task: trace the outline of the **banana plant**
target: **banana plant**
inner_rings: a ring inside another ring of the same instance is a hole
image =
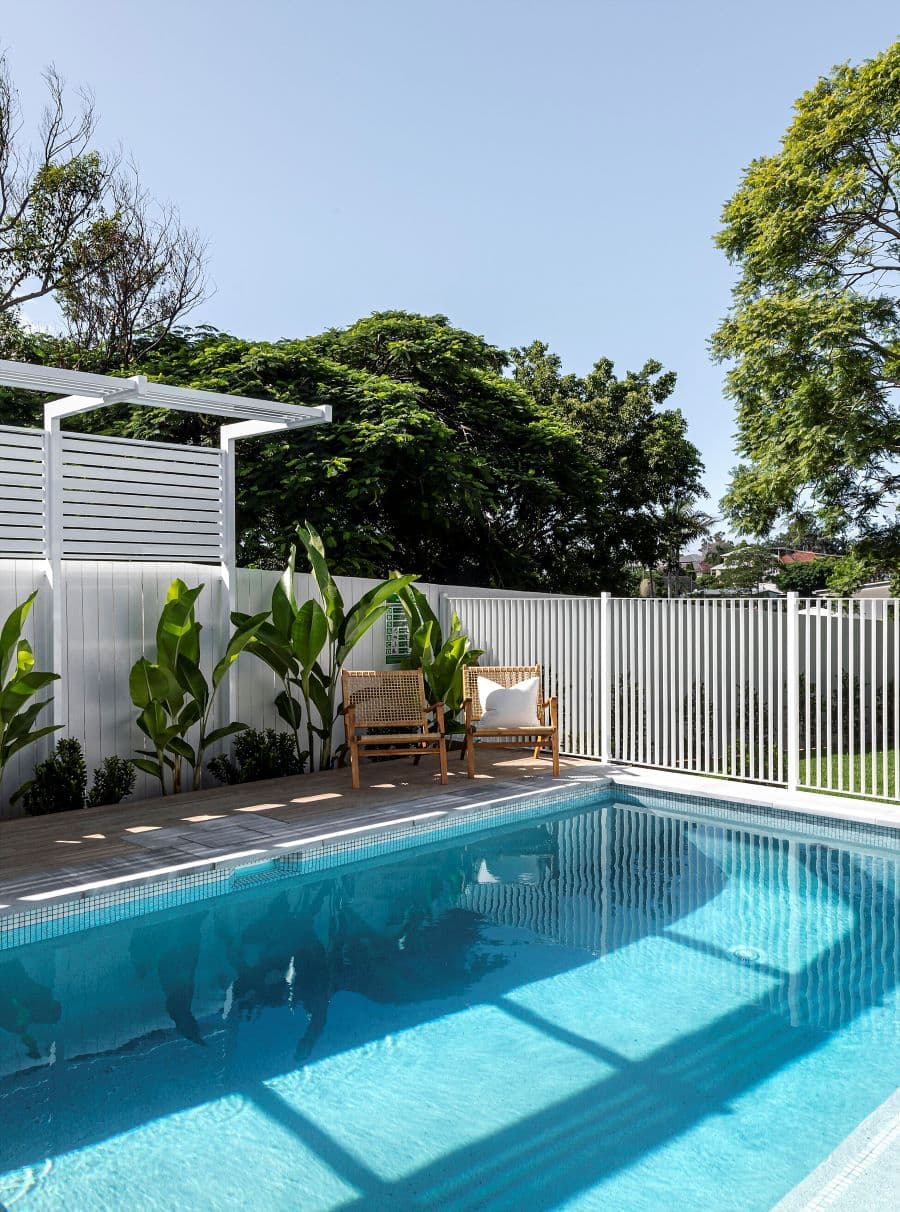
[[[406,669],[422,668],[429,703],[443,702],[448,731],[453,731],[463,702],[462,679],[462,667],[476,664],[484,651],[471,648],[469,637],[462,632],[461,623],[456,611],[452,613],[449,634],[444,638],[440,622],[423,593],[414,585],[410,584],[395,590],[408,622],[410,638],[410,654],[401,664]],[[392,573],[393,583],[398,585],[402,579],[398,573]]]
[[[52,701],[52,697],[35,702],[28,701],[59,677],[57,673],[34,670],[35,658],[32,648],[22,633],[37,594],[35,590],[9,614],[0,631],[0,780],[10,759],[23,748],[58,729],[61,725],[34,727],[37,717]]]
[[[195,790],[201,788],[205,754],[209,747],[248,726],[236,721],[210,730],[210,721],[216,693],[235,661],[268,617],[268,612],[246,617],[231,636],[208,681],[201,668],[201,626],[195,618],[195,604],[204,585],[189,588],[179,579],[172,581],[156,630],[156,661],[141,657],[131,669],[129,684],[132,701],[139,710],[137,724],[153,748],[134,757],[135,766],[159,780],[163,795],[167,793],[167,773],[174,794],[182,790],[184,763],[193,769],[192,785]],[[198,727],[196,745],[191,745],[187,738],[193,728]]]
[[[275,701],[278,712],[294,732],[299,757],[301,720],[305,717],[310,768],[316,768],[314,757],[316,736],[320,742],[317,769],[329,769],[333,763],[332,734],[338,710],[337,687],[341,668],[354,647],[386,612],[390,596],[417,579],[409,574],[380,582],[348,609],[329,568],[322,539],[309,523],[297,530],[322,602],[312,599],[298,605],[294,590],[297,547],[292,547],[288,564],[272,595],[271,621],[261,626],[247,648],[271,667],[283,685]],[[231,617],[240,626],[247,616],[236,614]]]

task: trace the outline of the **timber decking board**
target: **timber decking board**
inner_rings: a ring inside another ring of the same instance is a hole
[[[469,781],[458,758],[450,763],[448,786],[439,785],[436,760],[424,760],[417,766],[403,759],[362,765],[363,789],[351,790],[349,769],[212,789],[40,817],[0,821],[0,904],[18,910],[36,903],[20,901],[24,896],[146,871],[275,844],[278,840],[299,841],[325,833],[364,828],[409,815],[427,798],[432,810],[443,800],[479,799],[540,785],[554,786],[549,761],[496,751],[497,757],[480,759],[479,778]],[[562,760],[563,774],[581,772],[598,764],[572,758]],[[184,818],[204,816],[214,819],[190,821]]]

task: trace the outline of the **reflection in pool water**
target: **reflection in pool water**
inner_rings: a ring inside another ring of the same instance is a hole
[[[0,961],[0,1203],[37,1208],[137,1208],[571,1207],[659,1208],[676,1182],[685,1208],[768,1208],[888,1095],[896,1081],[897,864],[888,858],[723,828],[621,805],[598,809],[347,867],[331,875],[264,883],[220,899],[7,952]]]

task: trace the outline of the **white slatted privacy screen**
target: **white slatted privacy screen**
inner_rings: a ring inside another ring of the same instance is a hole
[[[224,515],[222,453],[219,449],[107,438],[65,433],[62,440],[63,524],[62,556],[67,559],[177,560],[217,563],[223,559],[223,523]]]
[[[197,563],[223,562],[225,503],[222,452],[218,449],[112,438],[64,432],[57,475],[61,488],[61,555],[65,559],[156,561],[182,560]],[[48,473],[44,431],[0,426],[0,558],[40,558],[48,555],[46,487]]]
[[[0,558],[40,558],[45,550],[44,481],[44,431],[5,426],[0,426]]]

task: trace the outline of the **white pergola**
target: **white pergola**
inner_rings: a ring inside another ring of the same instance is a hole
[[[235,448],[240,439],[300,429],[331,421],[330,407],[310,407],[157,383],[140,376],[125,378],[0,359],[0,386],[55,396],[44,407],[43,433],[7,428],[5,440],[11,447],[14,461],[18,442],[25,457],[42,459],[44,557],[52,593],[53,668],[62,668],[62,619],[61,562],[64,557],[64,495],[79,473],[72,460],[83,458],[85,483],[104,488],[104,459],[110,458],[110,480],[116,480],[115,458],[125,453],[136,457],[118,461],[119,491],[140,493],[142,481],[151,480],[162,458],[181,460],[173,468],[189,468],[193,457],[207,460],[201,469],[217,486],[221,509],[221,544],[214,548],[227,590],[229,610],[235,608],[236,535],[235,530]],[[63,435],[62,419],[121,403],[227,418],[220,430],[220,450],[212,465],[210,448],[175,447],[168,444],[139,443]],[[162,487],[157,491],[157,500],[124,509],[158,517],[169,494],[176,495],[183,489]],[[24,489],[29,464],[12,462],[13,482],[7,477],[7,511],[15,507],[16,475]],[[91,558],[104,559],[100,542],[84,545]],[[86,454],[69,456],[64,470],[64,448],[67,441]],[[119,542],[115,554],[106,558],[129,559],[127,542]],[[83,513],[102,514],[103,505],[80,506]],[[114,515],[117,497],[110,494],[110,517]],[[101,531],[83,531],[82,536],[96,537]],[[148,467],[142,475],[140,455]],[[90,441],[99,443],[92,453]],[[175,554],[171,559],[191,559]]]

